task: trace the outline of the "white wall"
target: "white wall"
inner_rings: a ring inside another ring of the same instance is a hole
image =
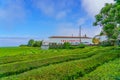
[[[49,38],[49,42],[52,43],[62,43],[66,42],[75,43],[79,43],[80,42],[80,38]],[[85,38],[81,38],[81,42],[84,42],[82,43],[87,42],[90,44],[92,44],[92,39]]]

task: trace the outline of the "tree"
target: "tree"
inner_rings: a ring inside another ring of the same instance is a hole
[[[33,45],[33,47],[41,47],[42,43],[42,41],[35,41]]]
[[[28,42],[28,46],[31,47],[34,45],[34,40],[32,39],[31,38]]]
[[[100,35],[96,35],[92,40],[93,43],[95,44],[99,44],[100,42]]]
[[[93,38],[92,41],[94,44],[99,44],[100,42],[101,41],[97,38]]]
[[[107,35],[109,40],[115,41],[117,38],[119,34],[120,26],[117,25],[120,24],[120,3],[119,5],[120,0],[116,0],[116,3],[112,4],[113,3],[110,4],[106,3],[105,7],[102,8],[100,12],[100,13],[95,16],[96,21],[92,24],[95,26],[98,26],[99,25],[103,27],[102,30],[102,32],[100,33]]]
[[[116,1],[118,3],[120,3],[120,0],[113,0]]]
[[[69,42],[65,42],[63,45],[64,49],[69,49],[71,45]]]

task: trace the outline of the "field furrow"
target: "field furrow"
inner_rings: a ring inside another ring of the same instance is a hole
[[[65,56],[65,55],[55,57],[39,60],[27,61],[14,63],[10,64],[0,65],[0,77],[10,76],[11,75],[18,74],[34,69],[36,69],[43,66],[47,66],[51,64],[56,64],[64,62],[69,62],[70,61],[82,59],[90,57],[96,54],[96,51],[92,51],[94,52],[85,53],[80,55],[76,54],[70,55]],[[99,51],[101,51],[100,49]]]
[[[19,52],[19,55],[7,56],[2,57],[3,55],[4,54],[0,54],[1,58],[0,56],[0,65],[5,64],[11,63],[24,61],[28,60],[29,61],[30,60],[43,59],[52,57],[64,55],[75,54],[80,54],[90,52],[91,49],[91,51],[95,49],[96,50],[100,50],[96,48],[98,47],[89,47],[84,49],[78,50],[79,49],[71,50],[50,50],[46,51],[38,50],[38,49],[34,51],[35,50],[31,50],[31,47],[29,51],[29,48],[26,48],[25,51],[21,52],[23,51],[18,52],[20,51],[16,52],[17,55]],[[13,52],[14,53],[9,53],[9,55],[15,53]],[[3,53],[2,50],[2,48],[0,52]],[[108,49],[110,48],[105,48]],[[3,50],[4,52],[4,49]]]
[[[68,62],[64,62],[59,64],[56,64],[45,67],[40,68],[31,70],[18,75],[11,76],[3,78],[0,79],[3,80],[73,80],[80,77],[83,77],[84,75],[89,73],[96,69],[98,67],[110,61],[120,57],[120,51],[118,50],[109,50],[109,52],[107,51],[99,51],[96,53],[101,53],[96,55],[95,55],[86,59],[77,60]]]
[[[119,58],[108,63],[106,63],[103,65],[99,67],[95,70],[90,73],[85,75],[84,77],[83,77],[76,80],[120,80],[120,56]]]

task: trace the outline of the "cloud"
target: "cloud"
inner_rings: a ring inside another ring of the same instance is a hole
[[[75,28],[75,24],[73,23],[61,23],[57,25],[58,29],[55,31],[57,31],[57,35],[62,35],[71,36],[73,34],[74,35],[78,35],[77,31],[78,32],[79,31]]]
[[[104,7],[105,3],[114,3],[114,0],[82,0],[81,3],[82,1],[82,6],[86,12],[87,12],[89,16],[93,17],[100,12],[101,8]]]
[[[17,22],[15,21],[20,21],[24,20],[26,15],[26,11],[24,7],[24,0],[10,0],[6,1],[2,0],[0,2],[2,5],[0,5],[0,21],[2,22],[13,23],[14,21]]]
[[[54,14],[54,3],[49,0],[35,0],[37,1],[33,0],[33,4],[34,4],[36,8],[40,9],[41,11],[42,12],[47,15],[50,15]]]
[[[101,27],[97,27],[89,26],[90,27],[86,26],[83,26],[82,29],[82,35],[86,35],[85,34],[88,36],[93,37],[96,35],[100,34],[102,28]]]
[[[85,23],[87,19],[88,18],[79,18],[77,22],[76,21],[77,26],[81,26],[81,25],[85,24]]]
[[[75,27],[75,24],[71,23],[64,23],[57,25],[59,26],[57,31],[57,35],[63,35],[70,36],[74,35],[75,36],[79,36],[79,27]],[[85,34],[90,37],[94,37],[94,36],[99,34],[101,30],[101,28],[99,27],[95,27],[89,26],[91,27],[86,26],[82,26],[81,33],[82,31],[82,36],[86,35]]]
[[[55,17],[53,18],[60,19],[64,18],[69,15],[70,12],[71,14],[72,9],[77,6],[77,2],[73,0],[68,0],[70,1],[66,0],[32,0],[32,2],[35,8],[37,8],[44,14],[48,16]]]
[[[59,12],[56,16],[57,19],[60,19],[66,17],[67,13],[66,11],[63,11]]]

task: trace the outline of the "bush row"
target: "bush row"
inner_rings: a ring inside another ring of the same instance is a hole
[[[81,48],[85,48],[87,45],[80,43],[82,44],[76,45],[72,45],[68,42],[66,42],[63,44],[50,45],[49,46],[50,49],[72,49]]]
[[[44,50],[36,50],[36,48],[31,48],[33,49],[29,48],[26,48],[29,50],[26,51],[26,50],[22,48],[20,50],[22,51],[16,50],[18,51],[14,50],[15,53],[16,51],[16,55],[12,56],[10,56],[0,57],[0,64],[4,64],[17,62],[29,60],[41,59],[46,58],[52,57],[60,55],[76,54],[79,54],[87,52],[91,50],[92,49],[93,50],[95,50],[93,49],[98,50],[97,47],[87,47],[83,49],[81,49],[77,50],[79,49],[71,50],[46,50],[48,51]],[[19,55],[17,55],[17,53],[22,53]],[[13,54],[11,52],[8,54]],[[23,52],[27,52],[25,54]],[[5,53],[0,53],[3,54]]]
[[[88,52],[90,53],[85,53],[80,55],[80,54],[67,55],[65,56],[66,55],[54,57],[40,60],[27,61],[19,62],[11,64],[1,65],[0,68],[0,77],[2,77],[16,74],[23,73],[23,72],[38,68],[44,66],[48,66],[46,65],[60,63],[68,61],[81,59],[89,57],[96,54],[95,52]]]
[[[85,77],[77,79],[80,80],[120,80],[120,59],[116,59],[116,60],[110,62],[103,65],[99,67],[95,70],[89,74],[88,73]]]
[[[73,61],[69,62],[65,62],[60,64],[52,65],[45,67],[29,71],[22,74],[17,75],[4,78],[2,79],[5,80],[16,80],[14,79],[19,80],[73,80],[79,77],[83,77],[84,75],[89,73],[90,72],[94,70],[99,66],[111,60],[113,60],[119,57],[120,57],[119,52],[120,54],[120,51],[118,50],[110,50],[106,52],[104,51],[100,51],[102,52],[98,51],[99,52],[101,53],[99,54],[98,54],[92,57],[86,59]]]

